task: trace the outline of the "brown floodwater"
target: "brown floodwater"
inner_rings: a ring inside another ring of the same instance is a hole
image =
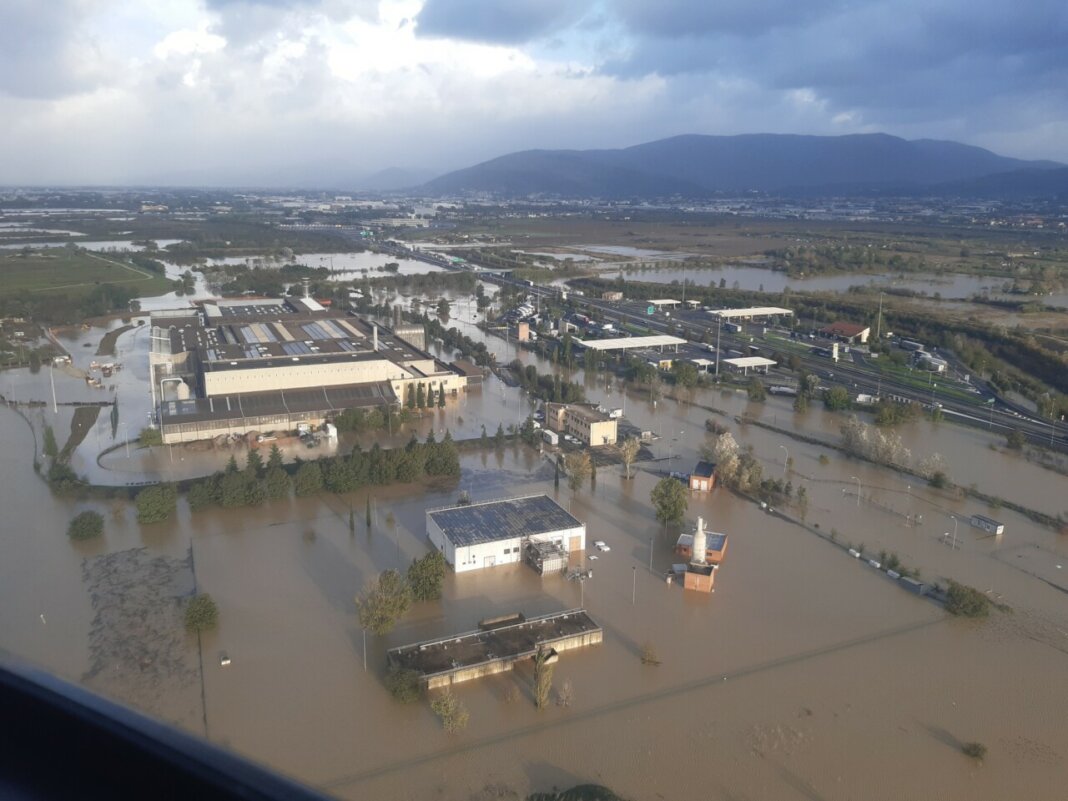
[[[633,798],[1061,798],[1068,752],[1068,698],[1062,687],[1068,660],[1068,549],[1065,538],[1018,515],[933,490],[899,474],[754,426],[740,427],[732,417],[747,412],[775,425],[833,439],[842,419],[815,408],[799,418],[783,399],[753,406],[740,394],[703,390],[692,399],[727,416],[662,397],[654,404],[635,392],[626,396],[627,418],[660,436],[633,481],[622,480],[619,467],[601,467],[594,487],[557,495],[612,550],[586,562],[594,577],[583,586],[517,566],[447,577],[443,601],[417,605],[389,636],[367,639],[367,669],[352,597],[370,577],[426,553],[425,509],[454,501],[461,489],[480,499],[553,490],[551,464],[526,447],[464,454],[459,483],[397,487],[272,504],[253,510],[189,513],[183,502],[174,521],[140,528],[128,504],[55,499],[32,470],[34,439],[23,417],[0,407],[0,502],[5,510],[0,530],[0,647],[345,798],[489,798],[503,786],[521,792],[597,780]],[[674,558],[647,500],[660,470],[690,470],[706,440],[704,423],[710,416],[726,424],[760,459],[767,475],[782,475],[787,451],[794,462],[786,477],[809,492],[808,522],[874,554],[892,551],[929,581],[952,577],[988,592],[1014,610],[979,624],[956,620],[807,531],[723,490],[692,497],[687,518],[703,515],[712,529],[730,534],[729,553],[710,597],[687,593],[660,578]],[[528,669],[462,685],[455,691],[472,713],[466,733],[446,736],[426,704],[395,705],[381,683],[386,648],[473,627],[483,617],[515,611],[536,614],[578,605],[581,599],[605,629],[604,644],[563,654],[555,678],[574,685],[572,706],[534,709]],[[1064,477],[988,446],[999,438],[958,426],[920,422],[900,432],[917,459],[937,450],[945,456],[952,479],[1051,513],[1063,509]],[[180,595],[192,580],[220,604],[220,626],[198,645],[163,608],[148,617],[155,630],[101,631],[93,560],[114,555],[134,587],[149,568],[126,553],[138,548],[175,574],[166,592]],[[494,379],[413,427],[467,433],[521,419],[530,403],[517,391]],[[191,475],[219,467],[230,451],[118,449],[102,459],[101,473],[137,478],[142,470]],[[105,641],[127,651],[143,639],[158,657],[150,682],[89,672]],[[99,542],[73,545],[64,534],[68,520],[84,507],[104,513],[107,531]],[[49,374],[11,371],[0,379],[20,400],[45,399]],[[76,456],[80,470],[113,441],[106,410]],[[575,372],[592,399],[622,407],[623,393],[616,383]],[[149,402],[134,380],[117,388],[122,420],[131,421]],[[53,425],[62,446],[71,412],[38,407],[27,413],[36,426]],[[979,511],[1007,523],[1002,539],[987,538],[965,521]],[[132,369],[145,337],[133,330],[119,338],[118,350]],[[960,743],[975,740],[990,750],[981,766],[960,754]],[[56,372],[58,399],[79,399],[83,387]],[[638,657],[644,644],[653,644],[663,664],[644,667]],[[362,512],[370,495],[375,517],[369,532]],[[547,363],[522,350],[520,357],[547,371]],[[515,345],[490,337],[502,357]],[[356,511],[357,532],[348,531],[349,508]]]

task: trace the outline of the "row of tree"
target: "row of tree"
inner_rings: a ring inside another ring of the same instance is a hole
[[[449,432],[439,443],[431,433],[423,443],[414,438],[403,448],[383,449],[376,443],[369,451],[357,447],[347,456],[325,457],[312,461],[300,461],[290,466],[284,466],[278,446],[273,446],[265,464],[257,450],[250,450],[244,468],[240,470],[233,456],[224,471],[188,485],[187,496],[191,510],[195,512],[210,507],[235,508],[260,505],[266,501],[287,497],[292,490],[297,497],[313,496],[322,492],[345,493],[367,486],[417,481],[425,477],[457,477],[460,473],[459,454]],[[139,523],[159,522],[172,516],[176,508],[177,490],[174,485],[163,484],[143,489],[136,498]]]
[[[518,359],[509,364],[509,368],[517,379],[521,387],[534,397],[551,402],[561,403],[577,403],[585,400],[585,394],[583,388],[576,383],[564,380],[556,373],[548,374],[540,374],[534,364],[524,366]]]

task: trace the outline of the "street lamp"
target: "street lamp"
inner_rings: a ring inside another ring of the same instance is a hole
[[[855,476],[850,477],[857,482],[857,497],[856,506],[859,508],[860,495],[861,487],[860,479]]]
[[[955,515],[949,515],[953,519],[954,525],[953,537],[952,544],[952,549],[955,550],[956,546],[957,533],[958,519]]]
[[[785,454],[786,454],[784,462],[784,479],[786,476],[790,458],[788,448],[784,445],[780,444],[780,448],[784,450]]]

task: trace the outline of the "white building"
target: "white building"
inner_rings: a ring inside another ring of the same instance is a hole
[[[530,496],[469,504],[427,511],[427,533],[431,542],[445,557],[457,573],[520,562],[528,542],[551,542],[568,552],[585,550],[586,526],[546,495]]]

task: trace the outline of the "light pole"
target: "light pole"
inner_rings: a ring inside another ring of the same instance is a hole
[[[722,314],[717,315],[718,325],[717,329],[716,352],[715,376],[718,383],[720,356],[720,341],[722,325]]]
[[[632,605],[634,605],[636,601],[636,566],[632,566]]]
[[[126,453],[126,456],[129,460],[130,456],[128,427],[128,424],[124,422],[120,425],[122,425],[124,432],[124,437]]]
[[[790,458],[788,448],[784,445],[780,444],[780,448],[784,450],[785,454],[784,467],[784,479],[786,476]]]
[[[855,476],[850,477],[857,482],[857,497],[856,506],[859,508],[860,495],[861,487],[860,479]]]
[[[954,527],[952,545],[952,549],[955,550],[956,546],[958,519],[955,515],[949,516],[952,518],[954,523]]]

